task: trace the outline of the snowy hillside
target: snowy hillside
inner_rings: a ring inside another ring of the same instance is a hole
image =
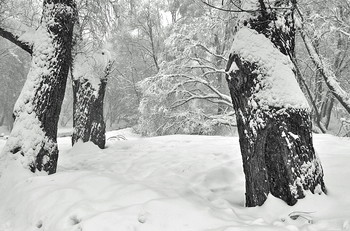
[[[316,149],[321,159],[324,168],[326,184],[329,192],[329,196],[309,195],[292,207],[271,196],[262,207],[244,208],[244,178],[237,137],[191,136],[179,135],[149,138],[142,138],[132,133],[130,129],[109,132],[106,136],[124,135],[127,140],[110,139],[107,143],[107,149],[101,150],[90,143],[83,144],[79,143],[73,148],[70,147],[70,137],[59,138],[60,157],[58,173],[50,176],[32,176],[26,173],[18,174],[16,167],[0,179],[0,231],[33,231],[37,230],[56,231],[113,231],[202,231],[207,230],[218,231],[253,230],[350,230],[350,166],[350,139],[336,137],[329,135],[315,135],[314,140]],[[296,211],[309,212],[294,220],[287,215]],[[4,146],[4,140],[0,140],[0,149]]]

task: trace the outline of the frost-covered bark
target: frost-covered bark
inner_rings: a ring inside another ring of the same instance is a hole
[[[105,133],[106,127],[103,115],[103,105],[108,76],[111,70],[111,63],[108,51],[102,51],[89,57],[87,56],[78,56],[74,65],[73,78],[73,125],[74,129],[72,137],[72,142],[73,146],[79,139],[85,142],[91,141],[102,149],[105,147],[105,140],[106,142]]]
[[[15,105],[14,114],[15,121],[14,126],[8,141],[4,149],[3,155],[7,155],[12,154],[11,158],[18,160],[27,168],[34,172],[38,170],[47,172],[52,175],[56,170],[58,154],[57,141],[57,125],[65,90],[66,81],[71,59],[71,50],[72,32],[76,11],[74,0],[59,1],[61,0],[45,0],[43,3],[43,11],[41,25],[31,36],[33,47],[32,61],[30,70],[25,84],[20,96]]]
[[[309,190],[314,193],[326,192],[323,177],[323,171],[319,160],[315,153],[312,142],[311,119],[309,106],[295,78],[295,71],[290,59],[294,54],[294,47],[295,31],[292,5],[288,0],[276,1],[270,1],[270,5],[264,1],[252,0],[246,0],[241,8],[248,10],[253,10],[254,12],[242,14],[239,19],[238,30],[233,43],[227,69],[227,79],[236,115],[244,170],[246,178],[246,206],[252,206],[263,205],[269,193],[283,200],[290,205],[294,205],[298,199],[305,197],[305,190]]]

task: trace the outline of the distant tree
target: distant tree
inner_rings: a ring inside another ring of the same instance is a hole
[[[28,70],[30,63],[30,56],[25,54],[27,53],[19,48],[18,48],[11,43],[0,37],[0,126],[6,126],[10,132],[14,123],[12,115],[13,108],[18,97],[20,93],[20,87],[22,87],[25,81]]]
[[[139,109],[141,113],[139,121],[139,131],[144,135],[161,135],[178,133],[197,134],[216,134],[227,128],[235,125],[232,109],[232,105],[228,90],[223,87],[222,80],[225,74],[224,68],[229,44],[232,36],[231,28],[235,21],[230,14],[214,11],[210,8],[203,8],[201,3],[193,1],[184,1],[178,7],[176,15],[181,18],[169,27],[164,44],[164,48],[159,73],[140,82],[140,87],[142,94],[142,98]],[[175,0],[172,4],[177,4]]]
[[[106,94],[106,121],[111,128],[123,128],[136,125],[140,116],[138,108],[142,97],[141,89],[138,87],[138,83],[144,79],[157,73],[164,51],[164,33],[167,29],[162,22],[162,11],[167,11],[162,1],[120,1],[115,5],[119,13],[118,24],[111,33],[109,41],[110,48],[115,54],[114,59],[113,72],[110,76]]]
[[[17,35],[3,27],[0,28],[0,35],[32,54],[32,61],[25,85],[16,103],[14,111],[14,116],[15,120],[13,129],[4,149],[3,154],[19,161],[33,172],[40,171],[44,171],[51,174],[56,172],[58,155],[57,138],[57,128],[60,111],[65,91],[65,87],[68,73],[71,62],[71,50],[73,27],[76,16],[76,8],[74,0],[44,0],[43,3],[41,22],[39,28],[22,36]]]
[[[321,164],[315,153],[312,140],[311,119],[309,106],[295,79],[295,74],[291,59],[294,55],[295,41],[294,5],[296,2],[292,0],[280,0],[269,3],[265,1],[255,0],[244,0],[241,8],[244,12],[240,13],[239,20],[237,26],[238,30],[234,40],[229,60],[227,64],[227,80],[236,114],[244,170],[246,181],[246,205],[250,207],[261,205],[265,202],[269,193],[283,200],[290,205],[294,205],[298,199],[305,197],[305,190],[309,190],[313,193],[319,193],[326,192]]]
[[[105,147],[106,138],[105,137],[106,127],[103,114],[104,96],[105,96],[107,81],[111,71],[112,61],[109,52],[105,50],[103,50],[91,56],[83,55],[76,55],[73,70],[73,126],[72,143],[73,145],[80,140],[84,142],[92,141],[92,142],[102,149]]]
[[[86,142],[90,141],[101,148],[105,148],[105,137],[106,127],[104,119],[104,100],[106,92],[107,80],[110,74],[112,62],[110,52],[105,49],[100,49],[106,41],[109,34],[115,24],[117,19],[115,13],[114,2],[106,0],[96,1],[91,2],[78,0],[78,19],[74,29],[73,65],[71,73],[72,77],[73,103],[73,123],[72,146],[79,140]]]
[[[321,0],[316,3],[309,1],[302,2],[298,7],[298,14],[296,15],[301,23],[299,29],[301,37],[301,45],[306,46],[305,52],[298,55],[296,60],[301,70],[309,76],[305,82],[311,93],[312,97],[309,97],[313,105],[314,120],[324,132],[330,129],[331,117],[339,116],[338,121],[333,121],[339,124],[344,117],[350,118],[350,96],[349,92],[350,86],[348,79],[349,67],[350,60],[349,51],[350,47],[348,41],[350,34],[349,26],[350,22],[349,12],[350,6],[346,1],[336,0],[327,1]],[[304,58],[306,56],[311,58]]]

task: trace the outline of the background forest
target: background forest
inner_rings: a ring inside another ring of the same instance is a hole
[[[123,128],[133,126],[137,132],[147,136],[171,134],[206,134],[210,135],[235,133],[235,119],[225,79],[225,68],[232,41],[237,14],[228,11],[236,7],[229,1],[223,4],[218,1],[212,3],[227,11],[214,9],[197,0],[166,0],[146,1],[124,0],[108,0],[94,1],[78,0],[79,23],[75,29],[83,38],[79,45],[79,52],[91,53],[102,49],[110,51],[113,62],[107,85],[105,101],[104,115],[108,130]],[[350,91],[349,69],[350,5],[348,1],[336,0],[328,1],[322,0],[314,1],[308,0],[299,3],[299,8],[304,14],[303,25],[317,50],[329,69],[333,70],[344,91]],[[314,131],[320,133],[325,132],[343,136],[350,136],[350,116],[329,90],[318,70],[310,59],[301,37],[297,33],[296,52],[296,61],[299,71],[299,83],[308,100],[313,111]],[[0,37],[0,119],[1,133],[7,133],[11,130],[13,121],[12,116],[13,107],[26,79],[31,57],[27,53],[6,40]],[[41,13],[40,1],[2,1],[0,3],[0,24],[4,27],[20,34],[29,27],[38,27]],[[73,99],[71,79],[69,79],[59,123],[61,128],[72,128]]]

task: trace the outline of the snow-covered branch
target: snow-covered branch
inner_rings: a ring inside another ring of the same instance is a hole
[[[29,53],[31,56],[32,54],[32,45],[20,39],[20,36],[13,33],[0,26],[0,36],[4,38],[18,46]]]
[[[312,61],[317,68],[319,72],[323,78],[327,86],[330,90],[334,96],[342,105],[346,110],[349,114],[350,112],[350,94],[347,93],[340,85],[335,74],[331,69],[331,68],[326,65],[322,59],[322,58],[317,52],[311,40],[305,31],[303,27],[303,21],[302,21],[302,25],[299,31],[304,42],[306,48],[310,56]],[[300,15],[301,15],[301,11],[298,11]],[[302,20],[302,16],[301,19]]]
[[[220,73],[224,74],[226,73],[224,69],[217,69],[213,67],[205,65],[197,65],[193,66],[185,66],[185,68],[192,69],[207,69],[212,70],[213,73]]]
[[[198,43],[195,45],[201,48],[210,54],[216,57],[225,60],[223,61],[227,61],[229,60],[225,57],[219,54],[217,54],[213,52],[208,48],[202,44]]]
[[[173,109],[181,106],[193,100],[199,99],[200,100],[206,100],[213,103],[224,103],[228,105],[226,106],[232,106],[227,103],[227,102],[223,100],[219,100],[217,96],[215,95],[194,95],[187,98],[178,100],[179,101],[174,102],[174,104],[170,107]]]
[[[234,116],[234,113],[228,113],[230,114],[214,115],[204,115],[204,117],[212,121],[211,123],[217,125],[238,126],[237,125],[236,120]]]
[[[188,75],[182,74],[171,74],[169,75],[165,75],[168,77],[180,77],[191,80],[191,82],[194,82],[202,84],[215,94],[215,98],[218,98],[222,100],[226,104],[231,107],[232,105],[231,99],[229,96],[222,93],[208,82],[203,79],[196,77]]]

